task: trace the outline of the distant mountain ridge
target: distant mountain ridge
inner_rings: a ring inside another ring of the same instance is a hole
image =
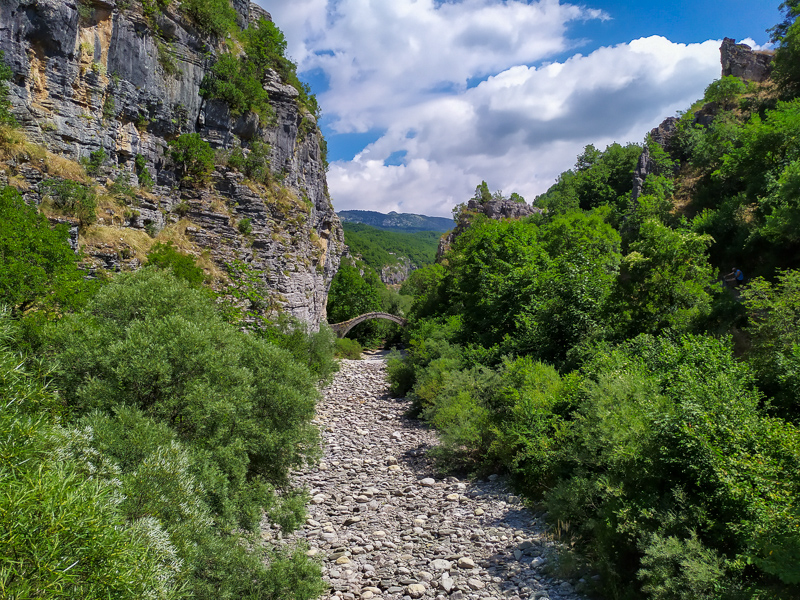
[[[433,217],[422,215],[406,213],[397,213],[393,211],[387,214],[374,211],[354,210],[345,210],[337,213],[342,222],[366,224],[380,229],[409,232],[420,231],[428,231],[447,232],[455,227],[455,223],[452,219],[440,217]]]

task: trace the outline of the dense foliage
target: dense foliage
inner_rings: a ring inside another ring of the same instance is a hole
[[[415,267],[420,267],[434,263],[441,233],[431,231],[406,233],[383,230],[363,224],[344,222],[343,226],[346,242],[352,254],[360,256],[363,261],[378,273],[385,266],[397,264],[400,257],[407,257]]]
[[[330,323],[343,322],[369,312],[384,312],[400,316],[404,316],[409,304],[410,298],[399,294],[385,286],[376,272],[363,261],[345,258],[331,284],[328,297],[327,316]],[[354,327],[348,335],[363,345],[371,347],[395,341],[399,335],[398,326],[387,320],[371,320]]]
[[[25,203],[19,193],[11,187],[5,187],[0,192],[0,281],[0,303],[11,310],[13,315],[21,315],[34,306],[44,309],[54,309],[78,306],[85,300],[89,286],[84,280],[84,273],[77,268],[75,255],[68,243],[69,233],[66,223],[52,229],[46,217]]]
[[[299,94],[298,103],[315,117],[319,118],[319,108],[316,100],[307,85],[300,82],[296,72],[296,65],[286,57],[287,44],[283,34],[270,20],[262,19],[237,35],[243,50],[241,55],[225,52],[219,55],[211,67],[201,86],[201,95],[207,98],[213,98],[225,101],[235,116],[240,115],[247,111],[253,111],[268,121],[275,117],[268,100],[268,95],[262,85],[267,70],[271,69],[277,72],[281,80],[296,88]]]
[[[798,270],[799,106],[784,57],[793,51],[797,2],[786,2],[787,20],[776,32],[780,89],[728,77],[710,84],[702,101],[680,116],[677,132],[664,147],[646,138],[650,172],[634,198],[632,173],[644,147],[612,145],[603,150],[588,145],[572,168],[536,201],[547,212],[517,221],[494,221],[474,216],[440,263],[415,271],[402,289],[413,297],[405,356],[395,355],[389,365],[393,391],[411,397],[416,412],[440,430],[442,444],[437,451],[442,468],[477,472],[506,471],[521,493],[540,507],[577,554],[558,567],[587,582],[598,573],[596,591],[606,598],[676,600],[795,599],[800,588],[800,415],[797,398],[800,391],[800,274]],[[483,183],[472,200],[493,199]],[[744,285],[735,279],[733,266],[745,272]]]
[[[263,523],[288,531],[303,521],[306,492],[289,486],[288,471],[316,459],[319,452],[317,429],[311,424],[317,393],[316,382],[327,380],[333,370],[334,335],[327,327],[314,334],[286,320],[251,322],[236,305],[203,287],[203,270],[169,243],[153,245],[145,269],[106,282],[87,282],[63,226],[51,227],[47,219],[9,187],[0,190],[0,283],[7,313],[0,314],[0,417],[0,524],[6,534],[0,542],[0,594],[4,597],[100,598],[194,598],[311,599],[322,593],[320,566],[307,557],[302,546],[271,547],[257,535]]]

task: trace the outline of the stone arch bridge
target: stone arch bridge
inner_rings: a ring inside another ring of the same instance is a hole
[[[365,321],[373,319],[384,319],[392,321],[402,326],[407,325],[407,320],[401,317],[387,313],[379,312],[372,312],[370,313],[363,314],[347,321],[335,324],[331,324],[330,326],[339,338],[343,338],[355,326]]]

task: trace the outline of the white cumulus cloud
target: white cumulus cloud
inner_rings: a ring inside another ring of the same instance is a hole
[[[576,44],[566,36],[569,23],[579,20],[608,18],[603,12],[552,0],[535,2],[488,0],[292,0],[259,0],[286,34],[291,54],[302,70],[321,69],[329,78],[330,88],[319,97],[323,112],[331,118],[331,144],[339,133],[379,131],[380,137],[350,160],[333,162],[327,177],[336,210],[356,208],[447,216],[454,205],[467,199],[483,178],[492,188],[518,192],[530,200],[548,188],[588,142],[601,147],[612,142],[640,142],[649,129],[702,96],[705,86],[720,75],[719,41],[680,45],[657,35],[548,63],[553,57],[568,55]]]

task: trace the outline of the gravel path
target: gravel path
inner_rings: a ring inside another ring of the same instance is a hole
[[[367,599],[431,598],[460,600],[482,598],[579,600],[570,584],[549,578],[542,571],[552,546],[532,513],[494,475],[485,481],[461,481],[453,477],[437,479],[425,451],[437,442],[435,433],[418,421],[404,418],[409,402],[389,396],[383,359],[344,361],[332,385],[325,389],[316,420],[322,431],[325,445],[324,457],[318,468],[294,476],[296,483],[307,486],[313,496],[306,525],[284,542],[305,539],[310,548],[309,554],[323,559],[324,578],[331,588],[322,598]]]

